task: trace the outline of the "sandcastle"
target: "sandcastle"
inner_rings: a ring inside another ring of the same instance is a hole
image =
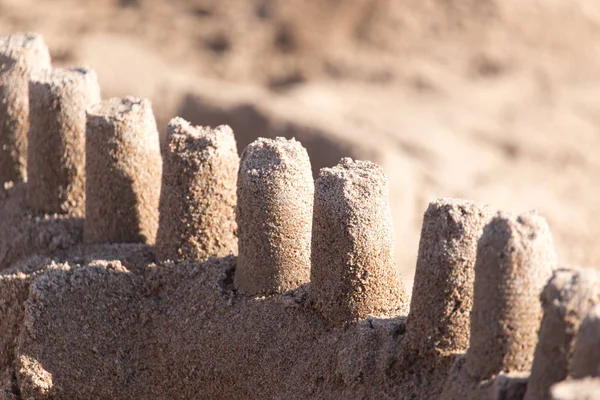
[[[167,125],[168,140],[162,156],[151,106],[147,100],[131,97],[100,101],[94,74],[85,69],[73,69],[30,78],[29,93],[18,92],[31,106],[31,127],[24,119],[10,131],[0,130],[0,140],[8,140],[18,132],[30,132],[30,181],[10,184],[0,205],[2,244],[0,284],[0,398],[55,399],[123,398],[142,399],[234,398],[401,399],[599,399],[600,359],[597,355],[600,283],[593,270],[558,268],[551,235],[544,218],[532,212],[514,216],[468,201],[442,198],[431,203],[424,214],[414,287],[410,304],[393,256],[393,236],[386,174],[372,162],[343,158],[336,166],[322,169],[313,183],[310,159],[299,141],[282,139],[256,139],[238,158],[233,132],[227,127],[195,127],[178,117]],[[38,234],[50,240],[22,241],[4,221],[15,222],[25,235]],[[14,160],[0,172],[14,178]],[[0,55],[15,40],[1,39]],[[65,108],[52,109],[53,102],[64,102]]]

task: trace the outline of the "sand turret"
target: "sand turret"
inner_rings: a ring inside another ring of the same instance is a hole
[[[389,205],[387,180],[381,167],[368,161],[355,161],[344,157],[336,167],[322,169],[316,182],[313,222],[311,283],[310,294],[311,301],[326,318],[336,323],[360,319],[372,314],[383,314],[399,312],[406,312],[406,297],[401,278],[392,253],[393,243],[393,230]]]
[[[473,300],[473,288],[477,243],[491,215],[488,207],[467,201],[451,199],[441,199],[431,203],[424,215],[414,284],[407,329],[409,351],[416,352],[415,356],[446,355],[465,351],[469,343],[470,316]]]
[[[154,243],[158,224],[158,211],[161,183],[162,161],[160,151],[159,138],[150,102],[145,99],[126,97],[106,100],[90,108],[87,115],[86,150],[86,216],[84,226],[84,241],[88,243],[118,243],[137,242]]]
[[[544,312],[539,332],[539,337],[535,352],[531,373],[526,392],[525,400],[544,400],[549,398],[551,386],[567,378],[570,374],[570,361],[573,354],[574,340],[581,322],[593,304],[600,300],[600,283],[597,272],[593,270],[577,270],[560,269],[555,271],[552,277],[542,292],[541,299]]]
[[[600,377],[600,305],[594,305],[588,312],[580,326],[576,336],[575,346],[571,363],[571,377],[577,379],[587,377]]]
[[[214,129],[207,127],[194,127],[181,118],[175,118],[167,125],[167,144],[165,148],[160,206],[159,227],[156,242],[157,256],[162,260],[204,260],[211,256],[219,257],[237,252],[237,245],[235,213],[236,203],[236,183],[239,160],[233,131],[227,126],[220,126]]]
[[[556,265],[556,258],[551,233],[545,220],[533,211],[516,217],[501,213],[495,216],[485,228],[478,244],[475,271],[475,282],[473,308],[471,322],[470,345],[467,353],[466,368],[470,376],[478,380],[487,379],[501,372],[524,371],[531,369],[542,312],[539,297],[542,289],[550,277]]]
[[[55,69],[52,73],[32,79],[30,83],[30,129],[28,137],[28,174],[27,203],[33,209],[47,213],[58,213],[84,216],[85,208],[85,156],[86,108],[100,101],[100,90],[95,72],[86,68],[71,68],[69,69]]]
[[[42,37],[38,34],[30,33],[0,37],[0,187],[8,181],[19,182],[24,181],[27,176],[26,168],[27,158],[27,136],[29,128],[29,91],[28,82],[31,77],[50,72],[51,67],[49,51]]]
[[[238,260],[234,280],[235,286],[244,293],[250,295],[279,293],[296,288],[310,279],[310,254],[311,232],[314,186],[309,157],[304,147],[294,139],[288,140],[283,138],[267,139],[259,138],[245,149],[242,155],[237,184],[237,217],[239,236],[238,249]]]

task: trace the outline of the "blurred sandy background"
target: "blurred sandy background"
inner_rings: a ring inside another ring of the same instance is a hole
[[[56,64],[88,64],[98,71],[105,97],[128,94],[152,98],[161,132],[169,118],[178,114],[198,124],[230,123],[236,132],[240,148],[259,136],[295,136],[307,146],[315,169],[335,164],[343,156],[370,159],[383,165],[389,178],[397,241],[398,263],[411,285],[422,214],[430,200],[447,196],[473,199],[514,213],[537,208],[551,224],[562,264],[600,265],[600,2],[583,0],[179,0],[0,0],[0,34],[33,30],[45,35]]]

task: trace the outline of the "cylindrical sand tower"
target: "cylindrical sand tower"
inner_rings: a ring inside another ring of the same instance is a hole
[[[575,346],[571,363],[571,377],[577,379],[587,377],[600,377],[600,305],[594,305],[588,312],[580,326],[576,336]]]
[[[84,224],[84,241],[88,243],[118,243],[137,242],[154,243],[158,224],[158,211],[161,183],[162,163],[158,133],[150,102],[145,99],[127,97],[106,100],[88,110],[86,140],[86,216]]]
[[[259,138],[245,149],[242,155],[238,176],[237,191],[238,204],[237,209],[237,219],[239,236],[238,245],[238,259],[234,279],[235,286],[244,293],[250,295],[279,293],[296,288],[310,279],[310,247],[314,186],[309,157],[304,147],[294,139],[288,140],[283,138],[269,139]]]
[[[85,210],[85,156],[86,108],[100,101],[100,90],[95,72],[85,68],[72,68],[70,69],[56,69],[50,74],[34,79],[30,82],[30,129],[28,139],[28,175],[27,198],[28,205],[34,209],[47,213],[64,213],[83,217]]]
[[[29,91],[28,82],[30,78],[49,72],[51,68],[49,51],[41,35],[30,33],[0,37],[0,188],[6,181],[21,182],[27,178],[26,166],[27,160],[27,136],[29,128]]]
[[[593,304],[597,303],[600,298],[600,283],[596,271],[589,269],[584,269],[579,271],[564,269],[557,269],[543,291],[541,298],[544,312],[539,332],[539,336],[527,389],[525,400],[544,400],[549,398],[551,385],[566,379],[570,374],[570,364],[573,353],[575,335],[579,329],[581,322]]]
[[[340,323],[364,318],[371,314],[385,314],[406,311],[406,298],[402,281],[393,256],[393,229],[388,197],[387,180],[381,167],[367,161],[355,161],[344,157],[336,167],[322,169],[316,182],[313,222],[311,284],[309,295],[312,302],[324,317],[335,323]]]
[[[539,299],[542,289],[550,277],[556,265],[556,257],[550,231],[545,220],[536,213],[533,212],[514,217],[499,212],[484,229],[483,234],[478,244],[475,272],[474,296],[471,323],[470,346],[467,353],[466,366],[470,376],[477,380],[487,379],[500,372],[526,371],[531,368],[542,312]]]
[[[156,249],[159,259],[176,261],[189,260],[204,260],[211,256],[220,257],[237,252],[236,223],[235,219],[236,197],[236,185],[239,160],[233,131],[227,126],[220,126],[214,129],[207,127],[194,127],[181,118],[175,118],[167,125],[167,144],[164,155],[159,227],[156,242]]]
[[[484,226],[492,215],[487,207],[467,201],[451,199],[440,199],[430,204],[424,215],[411,304],[407,324],[407,335],[410,348],[420,357],[431,355],[446,355],[465,351],[469,344],[470,315],[473,301],[473,289],[477,243],[483,231]]]

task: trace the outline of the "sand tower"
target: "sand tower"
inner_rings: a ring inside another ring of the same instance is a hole
[[[564,269],[560,269],[555,271],[551,279],[543,290],[541,297],[544,312],[539,332],[539,336],[527,390],[524,400],[544,400],[549,398],[551,385],[566,379],[570,374],[570,365],[576,335],[582,320],[594,303],[597,303],[600,298],[600,282],[596,271],[583,269],[579,271]]]
[[[27,145],[27,136],[29,128],[29,121],[28,80],[33,76],[49,72],[51,68],[49,51],[41,35],[31,33],[29,34],[18,34],[0,37],[0,187],[6,182],[12,181],[19,182],[26,179]]]
[[[470,346],[467,353],[465,366],[470,376],[477,380],[487,379],[500,372],[525,371],[531,368],[542,312],[539,297],[542,289],[550,277],[556,265],[556,257],[550,231],[545,220],[533,211],[516,217],[501,213],[497,214],[485,228],[478,244],[475,271],[475,281],[470,340]]]
[[[86,108],[100,101],[100,90],[95,72],[85,68],[71,68],[69,69],[54,69],[52,73],[32,79],[30,83],[30,129],[28,137],[28,176],[27,199],[28,205],[34,209],[47,213],[66,213],[77,216],[84,216],[85,208],[85,156]]]
[[[322,169],[316,182],[313,224],[311,285],[309,294],[312,302],[325,317],[336,323],[360,319],[372,314],[381,314],[406,311],[406,297],[401,278],[393,257],[393,230],[389,204],[387,180],[381,167],[367,161],[355,161],[344,157],[336,167]]]
[[[150,102],[145,99],[127,97],[106,100],[90,108],[87,116],[86,147],[86,216],[84,224],[84,241],[88,243],[120,243],[137,242],[154,243],[158,224],[158,211],[161,183],[162,163],[158,133]]]
[[[419,358],[431,355],[447,355],[465,351],[469,343],[470,316],[473,300],[473,288],[477,243],[482,233],[484,226],[492,215],[487,207],[467,201],[451,199],[441,199],[431,203],[424,215],[411,304],[407,325],[407,332],[410,351],[414,351]]]
[[[571,363],[571,376],[575,379],[587,377],[600,377],[600,305],[594,305],[589,311],[582,322],[576,337],[575,347],[573,353],[573,357]]]
[[[296,288],[310,279],[310,252],[311,230],[314,187],[310,162],[306,149],[297,141],[282,138],[270,139],[260,138],[247,146],[242,155],[237,184],[237,219],[239,235],[237,267],[234,278],[235,286],[245,294],[251,295],[279,293]]]
[[[164,155],[159,224],[156,242],[156,249],[159,259],[179,261],[186,260],[204,260],[211,256],[219,257],[237,252],[236,223],[235,219],[236,197],[236,183],[239,160],[233,131],[227,126],[220,126],[214,129],[207,127],[194,127],[181,118],[175,118],[167,125],[167,144]]]

